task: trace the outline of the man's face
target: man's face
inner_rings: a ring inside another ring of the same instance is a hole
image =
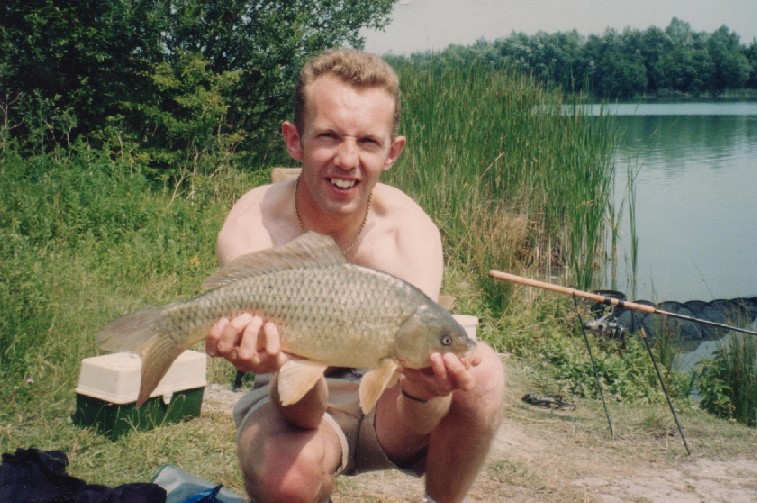
[[[320,209],[328,213],[345,216],[362,210],[381,173],[389,169],[401,152],[405,141],[403,137],[392,138],[394,106],[393,100],[385,90],[379,88],[357,89],[332,76],[318,77],[306,92],[306,105],[303,134],[295,133],[296,138],[287,138],[287,147],[291,155],[302,162],[302,178]]]

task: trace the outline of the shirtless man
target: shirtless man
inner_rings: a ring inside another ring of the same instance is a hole
[[[420,370],[403,369],[399,383],[384,392],[375,409],[365,417],[357,404],[358,373],[350,369],[334,369],[298,402],[286,407],[279,404],[275,381],[264,374],[276,371],[290,357],[281,351],[276,325],[249,314],[216,322],[206,340],[207,354],[227,358],[237,369],[256,373],[256,387],[237,404],[238,451],[246,489],[255,502],[317,502],[329,499],[335,476],[393,467],[420,476],[425,474],[426,501],[462,502],[482,465],[500,421],[505,378],[500,360],[491,348],[479,341],[474,362],[462,361],[452,354],[432,354],[431,368]],[[444,267],[439,231],[422,209],[400,190],[377,182],[381,173],[391,168],[403,149],[406,139],[397,134],[400,103],[399,81],[393,70],[379,58],[362,52],[334,51],[316,57],[303,68],[296,87],[295,122],[282,124],[282,135],[290,156],[301,163],[301,178],[252,189],[234,205],[219,235],[216,252],[222,265],[243,254],[283,244],[310,230],[332,236],[352,263],[392,273],[418,287],[433,299],[438,300]]]

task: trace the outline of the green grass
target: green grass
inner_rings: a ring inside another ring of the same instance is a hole
[[[0,418],[9,410],[8,404],[26,405],[28,401],[62,396],[75,385],[80,359],[96,353],[93,335],[97,328],[117,316],[141,306],[160,303],[196,293],[202,281],[215,267],[214,247],[216,234],[229,207],[229,201],[198,193],[192,198],[171,198],[169,194],[152,189],[142,176],[111,160],[82,149],[60,160],[45,157],[23,160],[14,157],[6,158],[0,167],[3,190],[0,196],[0,257],[0,309],[5,314],[0,320],[0,375],[3,381],[0,396],[6,406],[0,409]],[[35,380],[36,385],[27,385],[27,379]]]
[[[702,397],[702,405],[705,410],[725,418],[732,418],[741,423],[757,427],[757,338],[750,334],[740,334],[733,332],[723,340],[713,358],[700,363],[701,368],[698,375],[699,390]]]

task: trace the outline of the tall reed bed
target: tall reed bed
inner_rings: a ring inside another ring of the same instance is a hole
[[[583,116],[577,106],[569,107],[577,113],[565,113],[564,98],[559,92],[546,90],[518,72],[492,70],[478,61],[452,61],[440,57],[434,60],[396,62],[403,86],[404,100],[402,131],[408,138],[408,145],[398,164],[388,175],[388,180],[414,196],[436,221],[442,230],[449,260],[463,269],[474,269],[496,309],[506,303],[505,287],[484,279],[489,268],[518,269],[540,267],[548,274],[565,273],[582,288],[590,284],[601,242],[612,183],[611,157],[614,139],[609,121]]]

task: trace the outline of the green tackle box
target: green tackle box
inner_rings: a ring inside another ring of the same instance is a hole
[[[131,431],[146,431],[163,424],[177,422],[199,416],[206,383],[206,354],[194,351],[185,351],[177,359],[146,402],[137,409],[136,402],[139,390],[141,369],[141,359],[134,353],[115,353],[82,360],[78,385],[76,389],[76,410],[72,418],[74,424],[92,428],[113,440]]]

